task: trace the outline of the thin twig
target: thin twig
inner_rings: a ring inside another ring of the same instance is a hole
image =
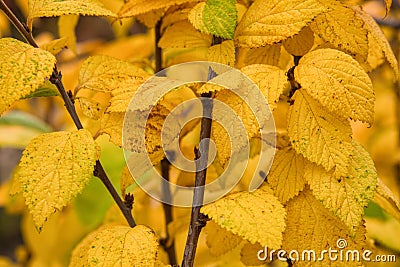
[[[94,171],[94,175],[98,177],[103,183],[106,187],[119,207],[121,211],[125,217],[128,223],[131,227],[135,227],[135,222],[133,218],[130,210],[124,203],[116,191],[106,173],[105,172],[103,167],[99,161],[96,161],[96,163]],[[64,102],[64,104],[77,129],[83,129],[82,123],[79,118],[74,105],[67,93],[62,82],[62,77],[61,72],[59,72],[56,65],[55,65],[51,76],[49,80],[56,86]],[[0,0],[0,8],[17,29],[30,45],[37,48],[38,46],[36,42],[33,38],[31,34],[28,30],[18,19],[15,15],[8,7],[3,0]]]
[[[197,169],[195,177],[195,184],[190,223],[182,264],[182,267],[192,267],[194,263],[198,240],[202,229],[205,225],[208,218],[199,212],[203,204],[204,196],[204,187],[206,179],[207,166],[209,150],[209,140],[211,135],[212,115],[213,103],[210,101],[202,100],[203,111],[201,123],[200,138],[200,142],[204,142],[201,152],[199,149],[195,149],[195,159],[201,159],[196,162],[196,169]],[[214,36],[213,37],[213,45],[220,44],[223,40]],[[214,72],[210,67],[208,80],[210,80],[216,76]],[[203,93],[200,97],[207,98],[211,98],[213,93]]]
[[[162,193],[163,207],[165,219],[165,223],[166,235],[165,239],[161,240],[160,243],[161,245],[167,253],[169,259],[169,263],[173,266],[177,266],[177,261],[175,247],[175,242],[174,237],[169,234],[168,225],[173,221],[172,208],[171,204],[172,202],[172,198],[169,183],[162,183]],[[160,29],[162,20],[159,20],[155,27],[155,71],[156,73],[162,70],[162,49],[158,45],[161,35]],[[169,181],[170,163],[166,157],[161,162],[161,169],[162,177],[167,181]]]

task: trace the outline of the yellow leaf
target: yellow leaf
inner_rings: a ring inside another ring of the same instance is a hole
[[[371,80],[360,65],[350,56],[340,51],[333,49],[319,49],[309,53],[302,57],[298,65],[295,69],[295,78],[308,93],[331,112],[343,117],[358,120],[372,124],[374,116],[374,104],[375,98]]]
[[[164,48],[191,48],[208,47],[211,45],[212,37],[211,35],[205,34],[198,31],[187,21],[180,21],[168,27],[163,34],[158,44],[159,47]]]
[[[40,47],[40,48],[49,52],[53,54],[54,55],[58,54],[61,50],[67,46],[68,39],[64,37],[63,38],[57,39],[49,42],[41,46]]]
[[[75,29],[79,19],[79,15],[64,15],[59,17],[58,22],[58,32],[60,37],[63,38],[67,38],[67,45],[69,49],[71,49],[76,55],[76,38]]]
[[[153,231],[149,228],[143,225],[138,225],[132,229],[127,225],[104,225],[84,238],[73,251],[71,258],[70,267],[95,266],[101,265],[106,266],[119,266],[123,267],[140,266],[154,266],[157,256],[158,243]]]
[[[359,17],[365,22],[364,26],[368,31],[368,43],[370,47],[368,53],[368,57],[367,62],[370,64],[374,64],[373,60],[375,60],[372,55],[376,54],[378,51],[384,55],[392,68],[394,75],[397,80],[399,76],[399,68],[397,59],[393,52],[391,47],[387,39],[383,33],[379,26],[373,18],[366,12],[361,9],[356,9],[356,13],[358,17]]]
[[[97,155],[97,151],[95,143],[89,132],[86,129],[72,132],[58,132],[43,134],[33,139],[28,145],[23,153],[19,166],[17,178],[23,189],[23,194],[36,226],[40,232],[44,223],[50,215],[66,206],[71,200],[75,196],[81,191],[92,176]]]
[[[240,70],[251,79],[258,87],[261,91],[264,96],[268,101],[269,109],[274,110],[277,106],[279,98],[282,93],[290,88],[290,84],[284,71],[277,67],[268,65],[260,64],[255,64],[249,65]]]
[[[100,2],[93,0],[68,0],[64,1],[50,0],[29,0],[28,3],[29,8],[28,21],[28,27],[31,28],[32,24],[32,19],[40,17],[50,17],[66,15],[78,15],[101,16],[105,16],[116,17],[116,14],[105,8],[103,6]]]
[[[400,202],[399,200],[388,187],[384,184],[382,180],[378,178],[378,181],[375,195],[373,201],[377,203],[380,206],[387,212],[395,218],[400,222]]]
[[[121,18],[135,16],[137,15],[146,13],[150,11],[163,8],[167,8],[174,5],[178,5],[191,2],[195,2],[198,0],[155,0],[151,1],[145,0],[130,0],[124,5],[118,13],[119,17]]]
[[[258,259],[257,255],[260,250],[264,250],[264,246],[263,248],[259,243],[252,244],[248,243],[242,247],[240,255],[242,255],[240,259],[243,264],[247,266],[256,266],[263,265],[265,262]]]
[[[327,7],[326,7],[316,0],[294,0],[290,1],[270,0],[255,0],[243,17],[237,27],[235,36],[239,46],[248,47],[259,47],[280,42],[300,32],[302,28],[306,26],[318,15],[327,11]]]
[[[331,10],[328,12],[320,15],[312,22],[310,26],[313,32],[327,42],[332,44],[339,49],[343,50],[353,55],[360,55],[363,59],[367,58],[368,51],[367,32],[364,27],[364,22],[357,16],[355,11],[340,4],[329,1],[323,2]]]
[[[87,59],[82,65],[79,75],[79,84],[77,90],[76,97],[80,102],[84,114],[93,119],[98,119],[100,116],[109,105],[109,101],[111,101],[111,105],[108,110],[111,112],[125,112],[127,105],[121,107],[116,99],[110,97],[116,92],[124,91],[128,90],[132,97],[135,91],[150,75],[143,70],[125,61],[120,60],[107,56],[94,56]],[[125,97],[123,102],[130,101],[131,97],[127,99]]]
[[[275,44],[273,45],[267,45],[263,47],[253,48],[244,48],[242,47],[238,48],[237,65],[238,69],[248,65],[253,64],[263,64],[277,66],[279,62],[281,53],[281,49],[282,45],[280,44]]]
[[[335,167],[338,174],[345,174],[347,170],[348,159],[352,151],[351,138],[352,131],[349,123],[346,119],[338,117],[330,113],[326,110],[303,89],[297,90],[292,98],[294,101],[293,105],[289,108],[288,117],[288,132],[293,148],[299,153],[309,160],[323,166],[328,171]]]
[[[217,257],[222,255],[228,252],[238,246],[243,239],[239,236],[221,227],[213,221],[209,221],[204,229],[207,237],[206,244],[210,250],[210,254]]]
[[[330,210],[343,221],[353,234],[361,223],[365,208],[370,200],[374,195],[377,182],[377,174],[372,159],[366,150],[353,140],[353,150],[349,161],[348,170],[345,175],[335,175],[333,170],[328,172],[321,167],[311,163],[307,165],[304,176],[307,181],[310,185],[313,195],[322,202],[325,207]]]
[[[106,113],[101,116],[100,123],[100,128],[98,132],[99,135],[104,134],[105,134],[109,135],[110,139],[111,142],[120,147],[122,147],[122,132],[123,124],[125,113],[119,112],[109,112],[111,113]]]
[[[285,228],[285,210],[277,198],[270,193],[262,189],[258,189],[252,192],[239,192],[224,197],[216,201],[201,208],[201,212],[207,215],[219,225],[253,243],[258,242],[263,246],[267,246],[273,249],[279,249],[282,243],[282,233]]]
[[[188,19],[193,26],[198,30],[204,33],[210,34],[209,33],[211,32],[208,32],[206,24],[205,24],[203,15],[205,7],[206,7],[206,2],[201,2],[192,8],[188,14]]]
[[[391,6],[392,4],[392,0],[385,0],[385,4],[386,12],[387,15],[390,11]]]
[[[286,203],[290,199],[297,195],[304,187],[306,183],[304,176],[304,172],[306,161],[302,155],[296,153],[291,147],[287,147],[276,151],[273,162],[271,168],[267,177],[267,182],[274,192],[274,193],[282,203]]]
[[[165,9],[163,8],[159,8],[161,9],[156,9],[136,16],[137,19],[147,27],[150,28],[154,28],[157,23],[162,17],[164,15]]]
[[[228,41],[224,41],[220,44],[214,45],[208,48],[208,53],[207,57],[208,61],[215,62],[227,65],[233,67],[235,63],[235,51],[234,42],[231,40],[226,40]]]
[[[6,110],[16,101],[23,97],[28,95],[36,90],[52,73],[56,58],[50,53],[41,49],[36,48],[11,38],[1,38],[0,43],[0,115]]]
[[[286,207],[287,213],[286,228],[284,235],[282,248],[286,251],[286,257],[291,250],[296,250],[300,260],[304,252],[305,260],[296,262],[295,266],[316,266],[320,267],[331,266],[360,266],[360,262],[355,260],[351,262],[351,255],[349,255],[349,261],[344,260],[346,251],[351,250],[358,250],[360,258],[362,260],[362,253],[369,248],[366,243],[365,232],[365,228],[362,224],[358,229],[355,237],[351,237],[346,226],[335,216],[325,208],[324,208],[320,202],[313,197],[310,190],[306,189],[297,196],[288,202]],[[340,251],[337,255],[343,250],[343,260],[330,261],[327,253],[328,249]],[[318,260],[321,256],[323,255],[323,260]],[[291,253],[292,258],[297,254]],[[324,249],[325,254],[321,254]]]
[[[150,76],[148,73],[128,62],[117,59],[109,56],[100,55],[98,56],[93,56],[89,58],[82,64],[79,76],[79,89],[86,88],[95,91],[110,92],[120,88],[121,83],[123,83],[127,80],[135,80],[143,82]]]
[[[131,185],[135,183],[135,182],[127,166],[126,165],[123,169],[120,184],[122,196],[125,196],[126,194],[126,189]]]
[[[312,47],[314,43],[314,34],[311,30],[310,27],[304,27],[299,33],[283,41],[283,45],[288,53],[289,53],[295,56],[302,56],[306,54]]]

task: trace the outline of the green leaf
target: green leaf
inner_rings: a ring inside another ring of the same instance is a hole
[[[235,5],[236,1],[232,0],[207,0],[207,3],[200,3],[193,8],[189,14],[189,19],[195,28],[205,33],[210,34],[227,39],[234,39],[234,33],[238,18],[237,14],[237,10]]]
[[[51,81],[46,80],[42,85],[33,92],[28,95],[21,98],[22,99],[27,99],[35,97],[44,97],[55,96],[59,96],[59,93],[55,85],[50,82]]]

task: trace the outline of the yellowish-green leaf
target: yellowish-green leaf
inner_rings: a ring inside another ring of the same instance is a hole
[[[245,47],[259,47],[280,42],[300,32],[302,28],[306,26],[318,15],[328,10],[328,8],[316,0],[294,0],[290,1],[270,0],[255,0],[238,25],[235,38],[239,45]]]
[[[356,9],[356,13],[358,17],[359,17],[365,22],[364,26],[368,31],[368,37],[369,47],[367,63],[372,64],[376,63],[372,60],[376,60],[373,55],[377,53],[383,53],[390,65],[391,66],[396,79],[398,79],[399,75],[399,71],[398,62],[388,41],[379,26],[373,18],[366,12],[361,9]]]
[[[387,212],[395,218],[400,222],[400,202],[399,200],[389,188],[384,184],[382,180],[378,178],[377,188],[376,189],[376,193],[373,200],[375,202],[380,206]]]
[[[211,35],[205,34],[198,31],[187,21],[182,21],[174,24],[167,28],[159,41],[158,46],[162,48],[189,48],[210,47],[212,39]]]
[[[215,62],[227,65],[233,67],[235,63],[235,51],[234,42],[231,40],[226,40],[228,41],[224,41],[220,44],[214,45],[208,48],[208,53],[207,55],[208,61]]]
[[[306,54],[312,47],[314,43],[314,34],[311,30],[310,27],[304,27],[299,33],[283,41],[283,45],[288,53],[295,56],[302,56]]]
[[[61,209],[65,206],[81,191],[92,176],[95,163],[97,156],[97,149],[94,141],[90,133],[86,129],[72,132],[58,132],[42,134],[32,140],[26,148],[21,159],[17,176],[23,189],[23,194],[36,226],[40,232],[44,223],[50,215]]]
[[[307,181],[310,185],[313,195],[322,202],[325,207],[330,210],[343,221],[353,234],[361,223],[364,212],[364,207],[366,207],[370,199],[374,196],[377,183],[377,174],[372,160],[368,152],[359,144],[353,141],[353,151],[349,161],[348,172],[344,175],[338,176],[334,174],[334,170],[328,172],[321,167],[311,163],[307,165],[304,176]]]
[[[105,266],[119,266],[123,267],[140,266],[154,266],[157,256],[158,243],[153,231],[149,228],[143,225],[138,225],[133,228],[123,225],[116,225],[110,224],[101,227],[84,238],[73,251],[69,267],[73,267]]]
[[[195,2],[198,0],[155,0],[151,1],[145,0],[131,0],[125,3],[125,4],[118,13],[118,14],[120,18],[136,16],[137,15],[146,13],[150,11],[163,8],[167,8],[174,5],[178,5],[191,2]]]
[[[58,32],[60,37],[62,38],[66,38],[67,40],[67,47],[76,54],[76,38],[75,29],[77,25],[79,19],[79,15],[64,15],[59,17],[58,22]]]
[[[122,132],[125,113],[121,112],[109,112],[111,113],[106,113],[101,116],[100,123],[100,128],[98,132],[99,135],[104,134],[105,134],[109,135],[110,139],[111,142],[120,147],[122,147]]]
[[[269,65],[278,66],[279,61],[281,53],[281,49],[282,45],[280,44],[276,44],[272,45],[267,45],[263,47],[255,48],[238,48],[237,65],[238,69],[248,65],[253,64],[264,64]]]
[[[67,46],[68,40],[67,38],[63,37],[64,38],[57,39],[43,45],[40,48],[49,52],[53,54],[54,55],[58,54],[61,50]]]
[[[116,14],[105,8],[100,2],[93,0],[67,0],[63,1],[51,0],[29,0],[28,3],[29,10],[28,15],[28,26],[31,27],[32,19],[40,17],[50,17],[66,15],[78,15],[101,16],[105,16],[116,17]]]
[[[367,31],[364,27],[364,22],[357,16],[355,11],[350,8],[346,7],[341,4],[330,1],[323,2],[331,11],[322,14],[315,18],[315,20],[310,25],[313,32],[327,42],[332,44],[339,49],[347,52],[353,55],[360,55],[365,60],[368,54]]]
[[[338,174],[343,174],[347,173],[347,168],[349,157],[352,153],[351,136],[352,132],[349,121],[343,118],[338,117],[324,109],[324,107],[314,99],[303,89],[297,90],[292,98],[294,102],[290,108],[288,114],[288,132],[293,148],[299,153],[309,160],[323,166],[328,171],[335,167]]]
[[[295,69],[295,75],[296,81],[300,83],[302,87],[306,89],[309,94],[316,99],[331,112],[343,117],[358,120],[372,124],[374,117],[374,102],[375,98],[371,80],[360,65],[350,56],[340,51],[333,49],[319,49],[309,53],[302,57],[298,65]]]
[[[302,155],[298,154],[290,147],[286,147],[286,148],[279,150],[275,153],[274,160],[266,180],[274,192],[274,193],[282,203],[286,203],[290,199],[297,195],[304,187],[306,183],[304,176],[304,171],[306,163],[305,159]]]
[[[1,38],[0,43],[0,115],[6,110],[16,101],[23,97],[28,95],[33,92],[51,75],[56,59],[52,54],[44,50],[36,48],[11,38]]]
[[[236,25],[238,17],[236,6],[234,0],[207,0],[206,3],[200,3],[195,6],[189,13],[188,18],[195,28],[205,33],[210,34],[227,39],[233,39]]]
[[[249,65],[240,70],[251,79],[259,88],[264,96],[268,100],[269,108],[272,110],[276,108],[280,96],[284,91],[289,89],[290,85],[285,72],[279,68],[274,66],[267,65],[261,64],[255,64]]]
[[[239,245],[239,244],[243,239],[239,236],[221,227],[213,221],[209,221],[204,229],[207,236],[206,243],[212,255],[218,257],[230,251]]]
[[[366,231],[363,224],[359,227],[355,236],[351,236],[345,224],[341,221],[322,205],[320,201],[314,198],[310,189],[305,189],[297,196],[288,202],[286,207],[287,213],[286,228],[283,241],[282,249],[288,252],[295,249],[299,254],[300,260],[303,252],[305,256],[306,260],[296,262],[296,266],[315,266],[319,267],[332,266],[338,266],[342,267],[353,266],[360,266],[360,262],[356,261],[342,261],[338,260],[334,261],[330,260],[327,253],[328,249],[341,251],[337,244],[342,245],[343,252],[358,250],[360,256],[366,249],[370,249],[367,244],[365,236]],[[316,260],[322,255],[324,255],[323,260]],[[345,259],[345,253],[343,253],[343,259]],[[311,260],[307,260],[309,255]],[[293,258],[297,255],[292,254]]]
[[[214,221],[219,225],[253,243],[258,242],[263,246],[267,246],[273,249],[278,249],[282,243],[282,233],[285,228],[285,210],[282,205],[276,197],[272,195],[272,192],[262,189],[258,189],[252,192],[240,192],[229,195],[212,203],[202,207],[201,212],[208,215]]]

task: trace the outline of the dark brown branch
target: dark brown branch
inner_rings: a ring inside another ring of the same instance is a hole
[[[171,192],[170,190],[169,183],[162,183],[162,193],[163,207],[165,219],[166,237],[159,242],[167,253],[169,260],[170,265],[175,266],[177,265],[177,261],[175,247],[175,242],[174,237],[169,234],[168,226],[173,220],[172,209],[172,205],[170,204],[172,200]],[[168,159],[164,158],[161,162],[161,169],[162,177],[167,181],[169,181],[169,177],[170,165]]]
[[[127,221],[130,226],[134,228],[135,223],[131,213],[131,209],[126,206],[116,191],[107,175],[104,170],[100,162],[96,161],[94,173],[103,183],[106,187],[121,210]],[[49,80],[56,86],[64,102],[64,104],[77,129],[83,129],[82,124],[77,114],[74,104],[66,91],[62,82],[62,77],[61,72],[59,72],[56,65],[55,65],[51,76]],[[0,9],[5,13],[8,18],[14,25],[30,45],[37,48],[38,46],[31,34],[25,26],[17,19],[15,15],[8,7],[3,0],[0,0]]]
[[[166,237],[160,241],[161,245],[167,253],[169,259],[169,263],[173,266],[177,265],[177,261],[175,247],[175,242],[174,238],[169,233],[168,226],[173,220],[172,211],[172,207],[170,203],[172,203],[172,198],[169,183],[162,183],[162,198],[165,221]],[[155,25],[155,71],[156,73],[162,70],[162,51],[158,44],[161,37],[160,29],[162,19]],[[169,181],[170,162],[165,157],[161,162],[161,167],[162,177],[167,181]]]
[[[130,227],[134,227],[136,224],[132,216],[131,212],[131,208],[126,205],[125,204],[120,197],[118,193],[112,184],[99,160],[97,160],[96,163],[94,174],[97,177],[101,180],[111,195],[121,211],[126,219]]]
[[[208,101],[202,100],[203,112],[201,123],[200,138],[200,142],[204,142],[201,152],[199,149],[195,149],[195,159],[201,159],[196,162],[196,169],[197,169],[195,177],[195,184],[190,223],[184,253],[182,264],[182,267],[193,267],[198,241],[202,228],[205,226],[207,219],[204,215],[199,212],[203,204],[204,196],[204,187],[206,179],[207,166],[209,151],[209,139],[211,135],[212,113],[213,106],[212,101]],[[223,40],[214,36],[213,39],[212,45],[220,44]],[[210,67],[208,78],[210,80],[215,77],[215,73]],[[213,93],[204,93],[200,96],[204,98],[211,98]]]

